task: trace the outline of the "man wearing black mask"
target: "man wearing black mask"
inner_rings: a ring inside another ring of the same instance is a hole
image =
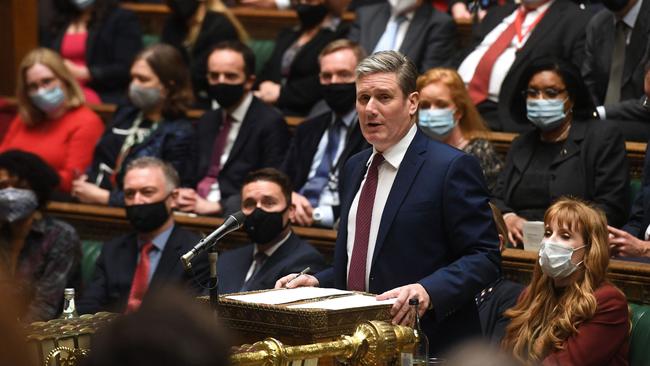
[[[208,88],[210,97],[219,105],[218,109],[204,114],[197,124],[197,143],[199,152],[198,171],[199,181],[195,189],[187,188],[179,189],[176,202],[180,210],[206,215],[228,214],[239,210],[240,200],[239,191],[246,173],[265,167],[277,167],[282,163],[290,139],[288,130],[283,117],[278,111],[262,102],[251,94],[254,78],[255,61],[253,53],[248,47],[236,40],[217,44],[208,57]]]
[[[193,277],[184,271],[179,258],[196,244],[200,239],[197,235],[175,226],[172,213],[174,191],[179,183],[178,175],[172,166],[156,158],[144,157],[135,160],[128,165],[124,179],[124,193],[127,219],[135,231],[106,242],[97,261],[92,281],[87,287],[78,303],[78,311],[82,313],[94,313],[100,311],[123,312],[131,312],[138,309],[149,288],[172,283],[179,283],[186,286],[196,294],[200,294],[199,284],[206,284],[208,269],[206,254],[194,260]]]
[[[308,267],[310,268],[309,273],[314,273],[326,267],[324,259],[319,252],[292,232],[289,218],[295,208],[291,201],[291,189],[288,177],[276,169],[266,168],[251,172],[245,179],[241,192],[242,199],[241,210],[246,216],[244,228],[253,244],[224,252],[219,258],[217,266],[220,293],[272,289],[278,279],[291,273],[299,272]]]
[[[356,95],[355,82],[355,68],[360,60],[365,57],[365,51],[354,42],[342,39],[328,44],[319,55],[321,92],[324,98],[324,110],[303,122],[297,129],[286,157],[282,169],[290,178],[293,186],[298,190],[292,193],[292,200],[296,208],[291,222],[303,226],[317,225],[331,228],[338,217],[338,173],[348,157],[362,150],[368,146],[360,132],[355,106]]]
[[[582,70],[585,82],[596,104],[601,119],[619,119],[636,122],[620,124],[626,139],[630,139],[646,141],[648,137],[647,123],[641,123],[635,118],[630,119],[625,116],[619,116],[616,112],[627,103],[636,103],[644,94],[644,60],[650,56],[650,0],[604,0],[603,4],[606,8],[597,13],[590,21],[586,29],[585,55]]]

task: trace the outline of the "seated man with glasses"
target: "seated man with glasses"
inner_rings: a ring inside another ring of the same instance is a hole
[[[556,58],[542,58],[531,61],[518,84],[519,93],[515,93],[510,106],[512,117],[517,123],[532,123],[536,129],[522,134],[514,141],[507,155],[505,167],[498,180],[494,192],[494,202],[504,215],[510,243],[523,243],[523,226],[526,221],[541,221],[546,209],[561,196],[574,196],[593,202],[606,213],[610,225],[619,226],[625,223],[630,209],[629,174],[624,140],[620,130],[614,123],[593,120],[595,108],[578,70],[575,66]]]

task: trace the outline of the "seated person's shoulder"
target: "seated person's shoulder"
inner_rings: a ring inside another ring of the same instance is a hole
[[[609,307],[614,308],[624,306],[627,310],[627,300],[625,295],[617,287],[610,283],[606,282],[594,291],[594,296],[596,297],[598,305],[601,307]]]

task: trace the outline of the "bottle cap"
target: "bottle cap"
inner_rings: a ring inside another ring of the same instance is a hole
[[[64,295],[74,295],[75,293],[75,289],[73,288],[65,288],[64,291]]]
[[[409,299],[409,305],[419,305],[419,299],[417,298],[413,298]]]

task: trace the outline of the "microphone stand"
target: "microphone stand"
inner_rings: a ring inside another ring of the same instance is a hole
[[[210,277],[209,278],[209,292],[210,306],[212,311],[215,318],[218,316],[218,287],[217,266],[217,262],[218,256],[216,242],[209,248],[208,254],[209,268]]]

